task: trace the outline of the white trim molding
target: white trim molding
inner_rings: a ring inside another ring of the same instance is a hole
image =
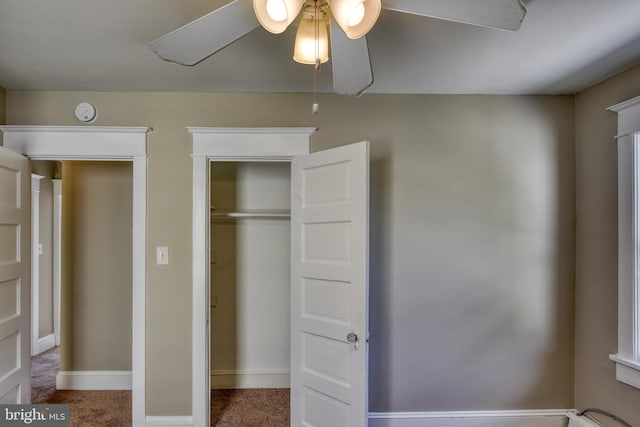
[[[116,160],[131,161],[133,165],[133,185],[132,276],[132,368],[131,372],[132,394],[132,427],[145,426],[146,413],[146,355],[145,351],[146,335],[146,243],[147,201],[147,135],[152,129],[145,127],[54,126],[0,126],[0,130],[4,135],[4,147],[35,160]]]
[[[211,389],[227,389],[231,388],[236,389],[259,388],[290,388],[290,369],[272,369],[270,370],[211,370],[210,385]]]
[[[55,343],[56,347],[60,345],[60,331],[61,279],[61,238],[62,232],[61,228],[62,214],[62,179],[52,179],[53,187],[53,225],[52,252],[53,266],[52,270],[53,280],[53,312]]]
[[[209,195],[211,161],[290,161],[295,156],[309,152],[310,138],[316,128],[217,128],[187,127],[192,136],[193,184],[192,229],[192,367],[192,413],[194,426],[209,426],[210,401],[209,352],[209,268],[210,264],[209,243],[210,206]]]
[[[215,128],[187,127],[188,132],[192,134],[193,146],[192,155],[200,157],[212,157],[213,152],[216,160],[223,161],[237,160],[241,161],[252,160],[290,161],[294,156],[308,153],[311,133],[315,132],[316,128]]]
[[[517,410],[495,411],[468,411],[434,412],[373,412],[368,414],[368,427],[512,427],[516,425],[523,427],[566,427],[568,417],[575,415],[576,409],[559,409],[557,410]],[[184,427],[197,426],[189,416],[146,416],[146,427]]]
[[[616,379],[624,383],[640,389],[640,209],[640,130],[640,96],[607,109],[618,114],[618,230],[618,347],[617,354],[610,355],[610,360],[616,363]]]
[[[40,273],[40,257],[41,253],[40,248],[40,184],[44,176],[31,173],[31,180],[32,190],[31,197],[31,355],[34,356],[52,348],[56,345],[55,332],[55,324],[54,327],[54,333],[43,337],[40,336],[40,290],[41,286]]]
[[[45,177],[37,174],[31,174],[31,270],[31,356],[37,355],[45,350],[40,350],[39,341],[40,336],[39,327],[40,301],[40,277],[39,272],[40,258],[38,249],[40,240],[39,234],[40,212],[39,214],[40,198],[40,181]]]
[[[152,129],[144,127],[59,126],[0,126],[4,134],[4,147],[24,155],[34,160],[130,160],[134,157],[141,156],[146,156],[146,135]]]
[[[35,350],[34,354],[39,354],[52,348],[55,347],[55,334],[50,334],[42,338],[38,338],[35,344]]]
[[[132,371],[59,371],[56,377],[56,389],[61,390],[132,390]]]
[[[516,410],[494,411],[457,411],[435,412],[395,412],[369,413],[369,427],[511,427],[515,425],[526,427],[566,427],[568,414],[575,413],[575,410],[565,409],[557,410]]]
[[[191,416],[147,416],[145,420],[145,425],[148,427],[190,427],[194,425]]]
[[[638,105],[640,105],[640,96],[638,96],[614,105],[607,108],[608,111],[619,113],[623,112],[628,109],[634,107]]]
[[[637,361],[623,357],[617,354],[613,354],[608,357],[616,363],[616,377],[619,381],[637,388],[640,388],[640,363]]]

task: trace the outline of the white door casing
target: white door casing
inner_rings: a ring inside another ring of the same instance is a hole
[[[61,292],[61,242],[62,196],[62,179],[52,179],[53,185],[53,240],[52,238],[53,245],[52,249],[53,265],[52,273],[53,275],[53,303],[54,327],[55,345],[60,346]]]
[[[37,250],[39,242],[39,222],[40,218],[39,211],[40,187],[40,180],[44,177],[36,174],[31,174],[31,226],[30,230],[31,240],[31,356],[41,353],[38,345],[39,337],[39,314],[40,310],[39,297],[39,286],[40,282],[39,275],[39,251]]]
[[[209,362],[209,327],[208,323],[209,303],[209,275],[208,269],[210,260],[208,238],[210,208],[209,203],[210,161],[291,161],[296,157],[308,153],[310,135],[316,130],[312,128],[187,128],[192,135],[193,180],[192,239],[193,244],[192,333],[192,425],[197,427],[209,425],[210,391],[208,382]],[[368,200],[369,166],[368,143],[364,142],[331,150],[336,154],[347,155],[341,160],[351,165],[346,168],[356,173],[349,176],[351,195],[355,194],[350,205],[353,233],[349,245],[355,248],[349,255],[360,254],[357,262],[351,263],[353,279],[360,288],[358,299],[361,309],[351,318],[360,320],[349,325],[354,329],[344,328],[357,333],[359,337],[357,356],[350,359],[349,366],[349,377],[353,384],[351,396],[346,396],[344,390],[338,391],[337,396],[350,404],[349,425],[364,427],[367,423],[367,377],[368,373],[366,340],[368,320],[367,302],[368,282]],[[326,413],[320,425],[334,426],[331,413]],[[323,152],[312,155],[317,159],[325,158]],[[326,183],[331,187],[332,178]],[[304,403],[301,398],[295,404]],[[319,194],[327,194],[320,189]],[[296,413],[304,413],[299,408]],[[333,158],[334,163],[341,163]]]
[[[31,261],[31,355],[33,356],[41,353],[55,346],[55,334],[42,337],[40,335],[40,292],[41,288],[40,265],[40,257],[41,253],[40,240],[40,186],[41,180],[45,177],[35,174],[31,174]]]
[[[31,384],[30,373],[31,353],[30,330],[30,226],[31,178],[29,162],[27,158],[0,147],[0,404],[23,404],[30,403]]]
[[[210,395],[209,380],[209,303],[209,267],[210,263],[209,246],[209,232],[210,210],[209,202],[210,180],[210,161],[291,161],[294,156],[308,153],[310,138],[315,128],[212,128],[190,127],[186,129],[192,134],[193,183],[192,236],[193,250],[192,323],[192,425],[196,427],[209,426]]]
[[[136,427],[148,424],[146,413],[146,385],[145,372],[146,354],[145,350],[146,292],[146,246],[147,170],[146,136],[152,129],[145,127],[73,126],[22,126],[10,125],[0,127],[4,135],[4,147],[35,160],[50,160],[131,161],[133,166],[133,175],[132,288],[132,426]],[[28,239],[25,250],[31,250]],[[27,222],[31,218],[27,211]],[[31,340],[28,332],[27,341]]]
[[[318,426],[365,427],[367,423],[368,403],[367,390],[368,354],[368,206],[369,184],[369,142],[362,142],[294,158],[292,164],[291,237],[291,426]]]

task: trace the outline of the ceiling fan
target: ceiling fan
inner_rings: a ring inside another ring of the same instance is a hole
[[[149,43],[150,48],[164,60],[188,66],[195,65],[239,39],[261,25],[272,33],[282,33],[301,14],[294,55],[294,61],[318,65],[328,60],[328,42],[327,26],[330,30],[331,58],[335,93],[360,96],[373,82],[373,77],[366,37],[366,33],[373,27],[382,8],[412,14],[492,28],[515,31],[519,29],[527,11],[522,0],[235,0]],[[312,38],[310,58],[301,51],[304,36]]]

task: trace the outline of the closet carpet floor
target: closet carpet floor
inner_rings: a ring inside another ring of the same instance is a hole
[[[32,358],[32,402],[40,404],[70,404],[70,427],[122,427],[131,426],[131,391],[76,391],[55,389],[55,377],[59,367],[59,355],[58,348],[54,348]],[[289,427],[289,389],[236,389],[234,390],[212,390],[211,426],[230,427]]]
[[[289,426],[289,389],[235,389],[231,390],[213,390],[211,403],[211,426],[232,427],[240,426],[255,427],[274,427]]]

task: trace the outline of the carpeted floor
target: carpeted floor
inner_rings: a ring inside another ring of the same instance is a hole
[[[280,427],[289,426],[289,389],[233,389],[231,390],[212,390],[211,409],[210,415],[211,426],[234,427],[240,426],[245,427]]]
[[[59,368],[59,352],[57,347],[32,358],[32,403],[70,404],[70,427],[123,427],[131,425],[131,391],[83,391],[55,390],[55,377]]]
[[[59,368],[59,356],[57,347],[32,358],[32,403],[70,404],[71,427],[125,427],[131,425],[131,391],[72,391],[55,389],[55,377]],[[211,426],[230,427],[289,427],[289,389],[247,389],[245,390],[212,390]]]

